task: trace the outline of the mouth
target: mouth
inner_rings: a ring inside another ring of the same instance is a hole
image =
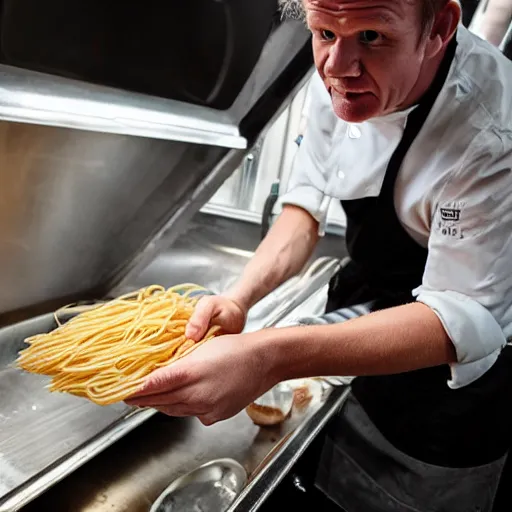
[[[353,90],[349,91],[345,90],[339,90],[333,87],[329,87],[329,92],[331,96],[333,92],[345,99],[349,101],[354,100],[362,96],[363,95],[370,94],[370,92],[366,90]]]

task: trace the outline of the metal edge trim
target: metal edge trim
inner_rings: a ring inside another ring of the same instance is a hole
[[[314,415],[295,430],[276,453],[272,459],[248,485],[227,512],[252,512],[257,510],[261,505],[276,488],[314,439],[326,425],[331,418],[341,407],[345,402],[350,391],[350,387],[344,387],[334,388],[326,402]],[[284,459],[285,463],[278,467],[277,463]],[[270,483],[266,484],[263,479],[267,479]]]
[[[209,215],[227,218],[239,221],[243,221],[254,224],[261,224],[261,215],[255,212],[234,208],[231,207],[213,203],[208,203],[200,209],[200,212]]]
[[[147,137],[168,140],[175,140],[192,143],[201,143],[239,149],[247,149],[247,140],[241,134],[237,123],[228,111],[217,110],[212,108],[91,83],[11,66],[0,64],[0,74],[2,81],[0,92],[0,120],[100,132]]]
[[[61,463],[56,463],[54,467],[40,477],[36,477],[9,496],[6,500],[0,503],[0,512],[14,512],[36,498],[52,486],[91,459],[119,439],[154,415],[158,411],[151,409],[144,409],[132,411],[122,418],[92,441],[84,445]],[[313,290],[317,290],[319,280],[339,264],[338,260],[326,258],[320,258],[309,268],[319,267],[318,271],[308,276],[304,283],[305,274],[292,288],[297,293],[296,300],[286,301],[283,308],[280,308],[270,321],[267,321],[266,326],[274,325],[278,321],[291,312],[303,299],[305,294],[309,295]],[[283,451],[310,422],[311,420],[298,428],[283,445],[276,458]],[[257,482],[261,474],[250,483]],[[264,475],[268,468],[261,470]],[[312,441],[308,441],[302,450]]]
[[[107,120],[95,117],[89,117],[74,115],[64,115],[60,113],[48,111],[35,113],[22,109],[9,109],[0,107],[0,121],[30,124],[104,133],[151,138],[161,140],[178,141],[188,143],[206,144],[233,149],[246,149],[249,143],[245,137],[226,134],[221,132],[196,130],[175,125],[166,125],[136,120]]]
[[[108,429],[91,442],[79,449],[68,458],[61,463],[57,463],[54,467],[40,477],[35,479],[21,488],[21,490],[8,497],[4,502],[0,503],[0,512],[15,512],[25,505],[39,496],[49,488],[64,478],[128,433],[146,421],[158,411],[151,409],[144,409],[131,412],[112,427]]]

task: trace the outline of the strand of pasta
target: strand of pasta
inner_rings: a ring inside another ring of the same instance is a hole
[[[86,306],[67,306],[54,313],[57,327],[54,331],[30,337],[26,341],[29,347],[20,352],[16,365],[24,370],[52,377],[49,387],[51,391],[65,392],[88,399],[100,405],[108,405],[125,399],[140,389],[146,376],[156,369],[170,364],[187,355],[217,334],[219,329],[213,326],[201,341],[195,342],[185,337],[185,328],[199,298],[190,296],[205,289],[195,285],[187,283],[167,289],[154,285],[129,293],[110,301]],[[62,322],[63,315],[73,316],[66,322]]]

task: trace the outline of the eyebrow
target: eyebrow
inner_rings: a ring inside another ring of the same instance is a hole
[[[322,15],[328,15],[333,18],[337,18],[336,14],[344,14],[344,13],[339,11],[335,14],[330,11],[325,10],[315,9],[314,11],[308,13],[308,19],[311,20],[312,24],[318,24],[323,25],[327,24],[331,25],[335,25],[336,23],[335,19],[328,20],[323,18]],[[392,25],[396,25],[397,19],[393,16],[383,12],[384,13],[366,15],[366,14],[361,15],[361,19],[355,20],[358,22],[362,21],[364,18],[364,22],[374,22],[382,24]]]

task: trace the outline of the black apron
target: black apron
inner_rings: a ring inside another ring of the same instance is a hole
[[[410,456],[427,463],[448,467],[473,467],[496,460],[508,451],[512,434],[512,420],[507,413],[512,395],[512,357],[508,346],[494,365],[486,374],[471,385],[455,390],[449,389],[450,370],[448,365],[389,376],[357,377],[352,384],[353,394],[376,427],[395,447]],[[445,58],[431,87],[414,110],[409,115],[402,139],[390,160],[379,196],[341,202],[347,217],[346,242],[351,262],[331,279],[328,297],[327,312],[371,301],[375,310],[413,302],[411,291],[421,285],[428,251],[415,242],[404,229],[397,216],[394,203],[395,182],[405,155],[422,127],[445,81],[455,54],[456,44],[455,37],[448,47]]]

